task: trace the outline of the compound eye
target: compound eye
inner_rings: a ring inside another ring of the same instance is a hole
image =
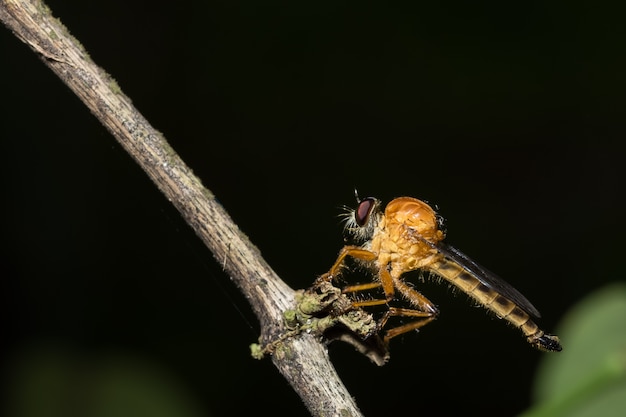
[[[358,206],[355,211],[355,220],[358,226],[363,226],[367,223],[372,212],[376,204],[376,200],[372,197],[368,197],[360,201]]]

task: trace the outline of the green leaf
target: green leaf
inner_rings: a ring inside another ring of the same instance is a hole
[[[558,333],[563,343],[563,352],[553,355],[547,355],[538,370],[534,393],[537,405],[522,415],[526,417],[558,416],[579,417],[599,417],[624,416],[626,412],[626,283],[615,283],[596,291],[573,307],[567,314],[559,326]]]
[[[147,361],[122,355],[87,355],[48,346],[41,346],[22,353],[14,360],[9,374],[10,388],[7,407],[9,416],[32,417],[80,416],[91,417],[196,417],[206,415],[199,404],[190,396],[174,375],[170,375],[162,369]]]

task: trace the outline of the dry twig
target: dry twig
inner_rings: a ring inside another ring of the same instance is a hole
[[[249,301],[261,324],[261,343],[267,343],[279,339],[285,331],[283,313],[295,307],[295,292],[282,281],[262,258],[259,252],[234,223],[210,191],[206,189],[165,140],[134,107],[108,74],[92,62],[88,54],[59,21],[53,18],[47,6],[38,0],[0,0],[0,19],[17,37],[31,48],[41,59],[84,103],[143,169],[157,186],[180,212],[184,218],[211,251],[233,281]],[[297,337],[281,338],[281,354],[272,356],[273,362],[303,400],[312,415],[360,415],[358,408],[336,373],[329,359],[324,345],[315,334],[297,331]]]

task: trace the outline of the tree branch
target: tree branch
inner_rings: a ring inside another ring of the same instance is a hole
[[[165,140],[132,105],[111,77],[92,62],[84,48],[70,35],[65,27],[53,17],[45,4],[35,0],[0,0],[0,19],[16,36],[30,47],[42,60],[83,102],[143,169],[166,197],[173,204],[210,250],[232,280],[249,301],[261,324],[261,343],[277,340],[286,331],[282,313],[295,307],[295,292],[283,282],[263,259],[257,249],[238,228],[210,191],[206,189]],[[314,334],[299,331],[296,337],[283,338],[280,353],[271,356],[274,364],[297,392],[312,415],[360,415],[358,408],[338,376],[328,357],[325,347]]]

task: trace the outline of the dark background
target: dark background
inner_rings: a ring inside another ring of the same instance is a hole
[[[294,288],[304,288],[329,268],[342,244],[339,206],[354,204],[353,190],[384,200],[407,194],[435,203],[447,221],[448,241],[506,279],[530,299],[543,314],[542,327],[551,332],[568,309],[590,292],[623,276],[624,154],[626,72],[624,12],[598,2],[523,2],[412,2],[374,5],[358,2],[207,1],[203,2],[53,1],[46,2],[101,67],[110,73],[147,119],[159,129],[258,247],[272,267]],[[155,372],[178,392],[198,415],[230,415],[260,412],[307,416],[305,408],[268,360],[252,360],[247,346],[258,338],[258,324],[245,301],[211,255],[130,158],[71,92],[7,29],[0,30],[2,93],[2,283],[7,392],[16,410],[43,394],[30,381],[40,375],[38,366],[51,366],[88,392],[108,368]],[[426,283],[419,287],[441,309],[441,318],[418,333],[393,340],[391,363],[379,369],[345,345],[333,344],[329,347],[335,365],[365,415],[422,414],[514,415],[531,405],[531,386],[537,365],[545,355],[530,348],[519,333],[440,284]],[[71,395],[60,389],[52,403],[94,414],[81,390]]]

